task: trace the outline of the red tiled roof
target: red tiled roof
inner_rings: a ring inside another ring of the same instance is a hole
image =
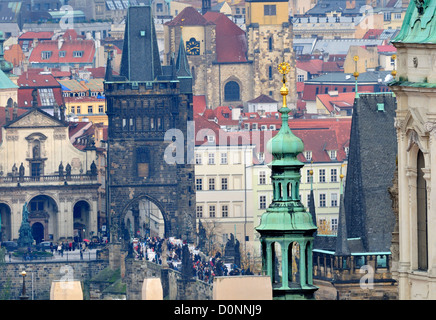
[[[318,94],[317,97],[321,102],[327,109],[330,112],[334,112],[334,107],[335,105],[339,107],[342,106],[347,106],[352,107],[354,103],[355,96],[355,92],[348,92],[346,93],[338,93],[338,95],[322,94]]]
[[[241,29],[225,15],[221,13],[210,11],[204,14],[204,18],[216,24],[216,46],[217,62],[246,62],[247,43],[246,41],[245,32]]]
[[[18,79],[17,83],[19,87],[18,92],[18,107],[31,107],[33,99],[32,94],[33,89],[48,88],[52,88],[54,97],[58,105],[63,105],[63,97],[61,87],[58,82],[51,73],[39,73],[34,71],[30,71],[30,68],[29,71],[22,74]],[[42,107],[40,96],[38,93],[38,105]]]
[[[205,112],[206,108],[206,103],[205,96],[203,95],[199,96],[193,96],[193,108],[194,114],[202,114]]]
[[[171,21],[165,23],[165,25],[172,26],[188,26],[207,25],[211,23],[205,19],[196,9],[190,6],[185,8]]]
[[[296,60],[296,67],[303,70],[308,72],[312,74],[320,74],[322,73],[323,65],[323,60],[317,59],[312,59],[314,60],[300,61]]]
[[[58,45],[58,40],[46,40],[38,43],[38,44],[33,50],[29,58],[29,63],[92,63],[94,58],[95,52],[95,45],[93,40],[65,40],[59,50]],[[41,55],[43,51],[51,51],[52,53],[49,59],[42,59]],[[83,53],[81,57],[74,57],[73,54],[76,51],[82,51]],[[65,57],[59,57],[59,51],[65,51]]]
[[[362,38],[365,39],[374,39],[379,37],[380,35],[384,30],[385,29],[369,29]]]
[[[337,160],[342,161],[346,156],[344,147],[348,146],[351,127],[351,118],[327,118],[323,119],[289,119],[289,125],[293,133],[302,139],[305,146],[305,150],[312,151],[312,160],[315,162],[327,162],[331,161],[327,151],[332,150],[337,150]],[[227,131],[220,129],[220,124],[209,120],[204,116],[196,114],[194,117],[196,132],[196,145],[206,145],[227,146],[235,144],[242,145],[256,145],[256,152],[265,152],[265,158],[268,163],[271,159],[271,155],[267,153],[266,146],[269,139],[273,137],[277,133],[281,123],[281,118],[272,117],[268,118],[271,124],[275,124],[277,130]],[[208,142],[207,136],[214,133],[215,139],[213,142]],[[301,153],[298,158],[302,161],[308,162]],[[258,120],[265,120],[257,118],[252,121],[260,124]]]
[[[381,45],[377,46],[378,53],[379,52],[396,52],[397,50],[395,46],[391,45]]]
[[[50,31],[46,32],[43,31],[39,32],[28,31],[20,35],[18,39],[20,40],[24,40],[43,39],[52,39],[54,32]]]

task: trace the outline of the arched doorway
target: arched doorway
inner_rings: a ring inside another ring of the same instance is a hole
[[[12,240],[11,219],[11,211],[10,207],[6,204],[4,203],[0,203],[0,241],[5,241]]]
[[[147,198],[142,198],[135,201],[128,206],[123,220],[124,228],[125,240],[135,238],[159,237],[162,238],[166,237],[164,216],[161,210],[156,203]]]
[[[28,204],[29,214],[28,218],[30,226],[32,227],[32,235],[34,231],[35,231],[39,240],[35,241],[38,243],[42,241],[56,240],[58,236],[57,223],[57,218],[58,208],[57,204],[55,200],[49,196],[45,195],[38,195],[30,200]],[[36,225],[34,229],[35,223]]]
[[[42,223],[38,222],[32,224],[32,234],[33,238],[37,244],[38,244],[44,240],[44,227]]]
[[[74,237],[74,241],[80,242],[91,237],[90,231],[90,206],[87,201],[81,200],[76,203],[73,208],[73,215],[74,233],[73,231]]]

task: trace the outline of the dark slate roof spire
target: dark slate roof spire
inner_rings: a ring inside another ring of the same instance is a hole
[[[125,30],[123,51],[121,65],[120,75],[125,77],[129,81],[154,81],[158,76],[162,75],[162,67],[160,62],[160,58],[151,6],[149,5],[143,5],[141,6],[133,6],[129,7],[126,18],[126,25]]]
[[[340,195],[340,204],[339,202],[340,207],[339,212],[338,227],[338,231],[337,235],[335,255],[348,255],[351,253],[348,244],[348,238],[346,218],[344,199],[343,190],[343,178],[344,176],[341,171],[340,180],[341,178]]]
[[[176,73],[178,77],[192,77],[189,67],[189,65],[185,49],[183,38],[181,36],[180,41],[178,53],[176,64]]]

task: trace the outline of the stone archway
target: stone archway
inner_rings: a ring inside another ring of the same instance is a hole
[[[28,203],[29,214],[28,219],[29,223],[34,231],[33,225],[38,223],[42,226],[37,225],[34,229],[39,231],[43,230],[42,237],[39,242],[44,241],[52,240],[58,238],[58,230],[57,226],[58,214],[58,206],[55,200],[51,197],[47,195],[37,195],[31,199]]]
[[[33,238],[36,242],[36,244],[38,244],[44,240],[44,225],[40,222],[36,222],[32,224],[32,234]]]
[[[11,217],[11,208],[5,203],[0,203],[0,241],[3,241],[12,240]]]
[[[168,231],[169,229],[165,212],[161,204],[156,200],[148,196],[141,196],[128,203],[123,213],[122,225],[124,240],[127,241],[133,238],[159,237],[164,238],[168,237]]]
[[[80,242],[92,236],[90,230],[91,232],[90,220],[91,222],[91,206],[86,200],[81,200],[76,202],[73,208],[73,216],[74,240]]]

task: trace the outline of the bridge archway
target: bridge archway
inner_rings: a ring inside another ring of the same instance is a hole
[[[121,225],[124,241],[129,241],[134,238],[140,238],[155,237],[166,238],[171,235],[168,234],[169,226],[167,215],[161,203],[155,199],[147,195],[143,195],[134,199],[128,203],[123,211]]]

